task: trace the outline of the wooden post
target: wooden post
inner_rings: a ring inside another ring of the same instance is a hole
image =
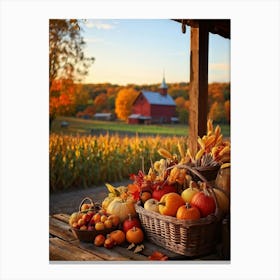
[[[191,27],[191,40],[190,63],[190,90],[189,94],[190,98],[189,125],[189,134],[188,145],[192,154],[195,154],[197,150],[197,137],[206,134],[207,130],[208,99],[208,54],[209,34],[207,26],[207,22],[199,21],[196,27]]]

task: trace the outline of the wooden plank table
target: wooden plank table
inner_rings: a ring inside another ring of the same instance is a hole
[[[107,249],[103,247],[98,247],[91,243],[87,243],[81,242],[74,236],[68,223],[69,215],[65,214],[55,214],[49,217],[49,258],[50,262],[63,261],[141,261],[150,261],[148,257],[155,251],[159,251],[168,257],[168,261],[172,261],[177,260],[177,261],[188,260],[224,260],[218,250],[212,254],[198,258],[192,258],[180,255],[158,246],[148,241],[143,241],[144,248],[141,252],[135,253],[127,248],[129,244],[127,243],[120,246],[116,246],[111,249]]]

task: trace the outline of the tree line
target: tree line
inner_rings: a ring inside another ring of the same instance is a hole
[[[60,79],[54,81],[51,88],[50,109],[50,113],[66,116],[74,116],[84,118],[92,118],[95,113],[111,113],[120,119],[126,121],[131,112],[133,102],[142,89],[157,92],[160,84],[149,84],[140,85],[130,84],[126,86],[122,86],[115,84],[106,83],[94,84],[89,84],[75,83],[70,79]],[[230,119],[230,83],[211,83],[208,87],[208,107],[209,117],[218,123],[229,123]],[[180,123],[187,123],[189,114],[189,83],[168,83],[168,93],[175,100],[177,114]]]

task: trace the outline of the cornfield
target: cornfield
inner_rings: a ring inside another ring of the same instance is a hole
[[[60,135],[51,133],[49,141],[50,187],[52,191],[71,188],[77,188],[94,186],[102,184],[106,182],[115,182],[129,179],[129,175],[133,173],[137,173],[144,165],[146,173],[151,165],[151,161],[159,160],[160,156],[157,152],[159,148],[164,148],[176,154],[178,141],[184,144],[184,137],[162,137],[158,136],[154,137],[149,136],[145,137],[140,137],[136,135],[133,137],[125,137],[116,135],[82,136],[78,136]]]

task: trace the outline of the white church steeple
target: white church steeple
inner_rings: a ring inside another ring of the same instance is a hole
[[[159,88],[160,89],[160,93],[163,95],[166,95],[167,93],[168,87],[165,80],[165,74],[163,71],[163,79],[161,84]]]

